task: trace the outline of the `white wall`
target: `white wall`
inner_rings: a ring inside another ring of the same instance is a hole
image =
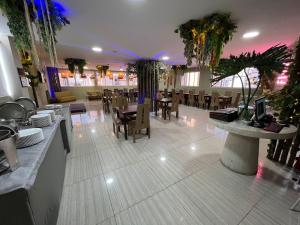
[[[0,89],[0,96],[9,96],[13,98],[14,99],[22,96],[23,92],[18,73],[17,68],[17,66],[14,57],[12,46],[14,46],[12,42],[12,39],[7,36],[0,36],[0,84],[1,82]]]
[[[182,89],[186,91],[191,90],[200,91],[198,90],[202,90],[206,91],[204,92],[211,95],[212,91],[216,91],[220,93],[220,94],[224,94],[226,91],[230,91],[234,94],[242,91],[241,90],[240,88],[215,88],[211,87],[210,79],[212,78],[212,74],[209,69],[204,69],[206,68],[200,70],[200,77],[199,86],[197,87],[181,87],[181,81],[180,75],[177,79],[176,91],[177,90]],[[192,68],[188,70],[191,71],[197,71],[200,69],[196,68]]]

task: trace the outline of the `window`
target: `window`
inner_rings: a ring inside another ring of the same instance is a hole
[[[130,75],[127,80],[126,76],[124,72],[116,72],[108,71],[106,76],[101,78],[96,70],[85,70],[83,76],[78,73],[71,74],[68,70],[62,69],[60,69],[59,72],[60,83],[62,87],[79,86],[77,87],[84,86],[96,86],[96,81],[98,86],[136,86],[137,84],[137,77],[133,75]]]
[[[200,72],[198,71],[194,72],[188,72],[184,73],[184,74],[181,79],[181,86],[190,86],[194,87],[199,86],[200,74]]]
[[[244,70],[237,74],[239,75],[234,75],[226,78],[220,81],[215,84],[212,84],[212,87],[227,88],[241,88],[243,83],[245,87],[248,86],[248,81]],[[245,69],[250,79],[251,86],[252,88],[256,88],[257,83],[259,74],[258,70],[255,68],[247,68]]]

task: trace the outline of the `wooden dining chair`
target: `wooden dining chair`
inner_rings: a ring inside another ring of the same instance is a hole
[[[170,106],[168,106],[167,111],[168,117],[169,115],[169,121],[171,118],[171,114],[172,112],[176,112],[176,118],[178,118],[179,114],[179,98],[178,96],[174,96],[176,97],[172,98],[172,105]]]
[[[220,103],[219,99],[220,95],[218,92],[212,92],[211,107],[213,110],[219,109],[220,107]]]
[[[128,95],[129,101],[130,103],[134,103],[135,102],[134,89],[130,89]]]
[[[182,103],[183,105],[185,100],[184,97],[184,91],[181,89],[179,92],[179,97],[181,105]]]
[[[232,105],[231,106],[235,108],[238,108],[240,101],[241,93],[237,93],[235,97],[235,99]]]
[[[172,89],[172,92],[171,93],[173,99],[176,95],[176,93],[175,89]]]
[[[132,131],[133,139],[134,144],[136,141],[136,134],[140,132],[142,129],[146,129],[147,131],[148,138],[150,138],[150,119],[149,117],[150,105],[146,104],[139,104],[137,108],[137,110],[136,119],[134,120],[129,121],[128,125],[130,128],[128,129]]]
[[[225,91],[225,96],[231,97],[227,99],[225,103],[225,107],[227,107],[231,105],[232,105],[232,91]]]
[[[105,90],[104,95],[102,99],[102,101],[103,109],[104,113],[109,113],[110,111],[110,107],[109,109],[110,103],[110,99],[108,95],[108,92],[106,91]]]
[[[168,98],[168,89],[164,89],[164,98]]]
[[[118,96],[117,99],[117,105],[120,109],[124,109],[128,108],[128,102],[126,97],[124,96]]]
[[[117,106],[118,108],[118,100],[119,96],[115,95],[113,95],[111,101],[111,107],[114,111]]]
[[[118,139],[119,137],[120,128],[122,124],[122,123],[120,119],[118,117],[117,113],[115,109],[113,109],[112,105],[110,105],[110,109],[112,118],[113,125],[113,129],[114,135],[115,133]]]
[[[195,102],[194,91],[189,91],[188,104],[188,106],[195,106]]]
[[[198,101],[198,105],[200,109],[201,107],[204,108],[205,102],[205,97],[204,99],[205,91],[204,90],[200,90],[199,92]]]
[[[223,95],[231,97],[232,95],[232,91],[225,91],[225,94]]]

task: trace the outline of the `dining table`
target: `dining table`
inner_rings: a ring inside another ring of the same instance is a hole
[[[127,129],[128,123],[129,121],[133,119],[129,117],[137,113],[137,109],[138,105],[136,104],[133,105],[128,105],[128,106],[124,108],[116,107],[117,113],[119,118],[122,122],[124,126],[124,132],[125,140],[129,139],[128,138],[128,127]]]
[[[161,104],[162,112],[162,114],[165,121],[166,119],[166,114],[169,103],[173,102],[172,101],[172,99],[170,98],[163,98],[161,99],[157,99],[156,102],[155,110],[155,114],[157,117],[158,108],[158,104]]]

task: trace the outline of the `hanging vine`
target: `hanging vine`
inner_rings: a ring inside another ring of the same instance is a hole
[[[35,25],[38,35],[45,49],[49,54],[52,61],[53,61],[53,57],[57,59],[55,45],[57,41],[56,37],[57,31],[61,30],[64,26],[70,23],[64,14],[64,9],[52,0],[28,0],[24,1],[16,0],[0,0],[0,8],[8,20],[7,24],[14,38],[16,46],[21,52],[27,51],[34,55],[33,58],[38,58],[37,53],[38,52],[34,51],[35,47],[35,43],[34,36],[31,31],[33,23]]]
[[[102,78],[104,74],[104,78],[107,74],[108,69],[109,71],[109,65],[96,65],[96,69],[97,69],[100,76]]]
[[[231,15],[228,13],[214,13],[199,20],[191,20],[186,23],[179,26],[175,31],[175,33],[179,33],[182,39],[185,46],[184,51],[184,55],[187,60],[187,65],[192,65],[194,58],[199,66],[204,66],[213,67],[218,65],[219,60],[222,53],[223,48],[226,43],[232,39],[233,35],[236,31],[237,27],[236,23],[231,20]]]
[[[71,73],[74,73],[76,68],[77,68],[79,73],[82,75],[84,71],[84,67],[86,64],[86,60],[84,59],[70,58],[66,58],[65,60],[65,64],[68,65],[68,68]]]

